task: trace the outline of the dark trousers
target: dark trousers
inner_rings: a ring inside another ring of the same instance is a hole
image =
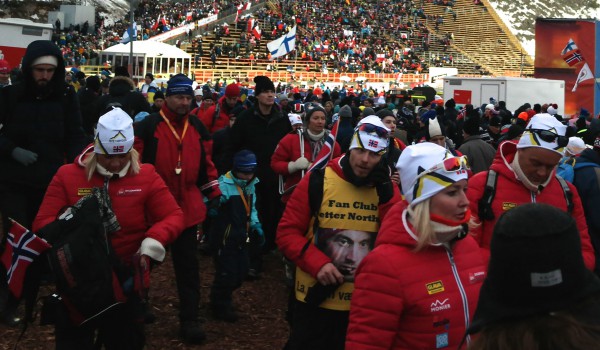
[[[200,299],[200,284],[199,263],[197,255],[197,230],[196,225],[185,229],[177,239],[171,244],[171,251],[179,299],[179,318],[181,322],[190,321],[196,321],[198,318],[198,311]]]
[[[246,276],[249,264],[248,251],[245,247],[237,249],[229,248],[221,249],[218,253],[214,255],[215,274],[210,296],[211,306],[217,309],[226,309],[231,307],[232,303],[232,292],[241,287],[242,283]]]
[[[74,325],[70,319],[66,307],[61,303],[57,305],[55,331],[56,350],[85,350],[100,349],[100,344],[103,344],[106,350],[140,350],[144,348],[145,340],[143,320],[140,316],[140,300],[135,296],[131,296],[127,303],[118,306],[104,314],[97,320],[92,320],[90,325],[86,324],[79,326]]]
[[[345,346],[346,331],[348,326],[349,315],[349,311],[338,311],[325,309],[306,304],[296,300],[294,306],[292,327],[290,337],[286,346],[285,350],[303,350],[307,349],[316,350],[343,350]]]
[[[276,180],[271,183],[267,180],[263,181],[262,179],[256,186],[256,191],[257,197],[256,206],[260,221],[262,225],[265,237],[265,243],[263,247],[254,246],[249,248],[250,264],[250,268],[258,272],[262,271],[263,260],[262,257],[263,252],[268,252],[276,249],[275,237],[278,224],[282,214],[282,207],[281,198],[278,191]]]
[[[8,188],[8,185],[0,185],[0,212],[2,213],[3,231],[0,237],[0,252],[4,252],[8,231],[10,226],[9,217],[14,220],[30,230],[41,203],[46,189],[31,188],[22,186]],[[6,282],[6,278],[0,278],[0,313],[11,315],[16,311],[19,301],[10,293]],[[28,295],[32,293],[37,293],[37,289],[33,290],[28,289],[24,291],[24,295]],[[0,269],[5,277],[6,271],[3,266]],[[35,295],[30,296],[35,300]]]

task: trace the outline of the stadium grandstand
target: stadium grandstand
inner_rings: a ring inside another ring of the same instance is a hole
[[[192,71],[197,81],[234,78],[241,79],[263,74],[278,80],[317,81],[339,81],[343,77],[352,81],[359,77],[370,81],[423,83],[436,78],[428,75],[430,67],[453,67],[464,76],[531,76],[533,72],[533,61],[486,0],[341,0],[321,1],[261,0],[248,2],[190,1],[164,1],[159,4],[146,0],[141,0],[135,12],[136,23],[142,30],[137,33],[137,40],[159,40],[178,47],[192,55]],[[126,31],[129,16],[105,26],[105,19],[97,14],[95,28],[68,27],[56,29],[55,40],[62,48],[67,66],[76,66],[87,73],[96,73],[112,63],[101,62],[99,52],[119,42],[121,33]],[[297,25],[296,50],[276,59],[270,59],[266,44],[287,32],[293,25]]]

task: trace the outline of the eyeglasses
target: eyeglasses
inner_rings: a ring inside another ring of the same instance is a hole
[[[366,133],[375,133],[381,138],[385,138],[386,140],[389,136],[389,132],[387,129],[377,126],[370,124],[366,123],[359,126],[357,127],[358,131],[362,131]]]
[[[569,141],[568,137],[559,135],[549,130],[539,129],[526,129],[525,132],[535,133],[542,141],[550,143],[554,143],[556,139],[559,148],[566,147]]]
[[[470,169],[468,163],[468,159],[465,155],[460,157],[453,157],[445,159],[444,161],[435,165],[429,169],[419,174],[416,179],[417,180],[423,177],[428,174],[439,171],[443,171],[449,173],[457,172],[457,171]]]

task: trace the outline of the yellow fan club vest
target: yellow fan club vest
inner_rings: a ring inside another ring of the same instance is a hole
[[[323,198],[318,215],[319,228],[317,232],[313,232],[314,217],[307,235],[313,244],[331,258],[332,262],[345,277],[345,282],[327,299],[319,306],[326,309],[348,311],[354,286],[354,275],[359,263],[373,248],[379,225],[378,202],[379,198],[374,187],[357,187],[341,178],[331,168],[327,167],[324,175]],[[314,278],[297,267],[296,271],[295,292],[297,300],[304,302],[308,288],[313,286],[317,282]]]

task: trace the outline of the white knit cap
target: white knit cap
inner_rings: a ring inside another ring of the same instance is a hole
[[[99,118],[97,126],[97,131],[94,143],[94,152],[100,154],[125,154],[129,152],[133,146],[134,142],[134,132],[132,124],[132,118],[120,108],[115,108]]]
[[[289,120],[291,125],[303,124],[303,122],[300,114],[290,113],[288,115]]]
[[[203,94],[203,93],[202,89],[195,89],[194,92],[194,96],[202,96]]]
[[[354,132],[349,149],[360,148],[366,149],[379,154],[384,153],[388,146],[389,138],[378,135],[376,131],[368,132],[360,129],[364,129],[363,125],[370,124],[376,128],[383,129],[389,133],[391,130],[384,125],[379,117],[375,115],[371,115],[360,120],[355,129]]]
[[[52,66],[56,67],[58,66],[58,62],[57,57],[56,57],[52,55],[45,55],[47,56],[43,56],[36,58],[30,66],[34,66],[44,64],[52,65]]]
[[[567,127],[560,122],[552,115],[545,113],[541,113],[533,116],[526,127],[524,132],[520,138],[517,145],[517,149],[532,147],[538,147],[547,149],[558,153],[562,155],[563,153],[563,148],[566,144],[559,146],[558,139],[557,137],[551,142],[544,141],[537,133],[528,131],[530,129],[546,130],[551,132],[560,136],[564,136],[566,132]]]
[[[494,104],[490,104],[492,103],[488,104],[485,106],[486,111],[487,109],[494,110],[495,110],[495,108]]]
[[[412,206],[429,198],[456,182],[463,179],[467,179],[468,174],[466,169],[448,172],[443,168],[432,171],[419,177],[419,175],[430,170],[441,163],[446,159],[455,157],[443,147],[431,142],[424,142],[406,147],[401,154],[396,165],[398,171],[400,176],[402,191],[406,200]]]
[[[557,110],[552,106],[549,106],[547,109],[548,114],[552,115],[556,115],[557,114]]]
[[[565,151],[565,155],[570,156],[574,156],[578,155],[586,149],[585,143],[584,142],[581,138],[574,136],[569,138],[569,141],[567,146],[566,147]]]
[[[440,125],[437,117],[434,118],[429,120],[428,127],[429,136],[430,138],[438,136],[444,136]]]

